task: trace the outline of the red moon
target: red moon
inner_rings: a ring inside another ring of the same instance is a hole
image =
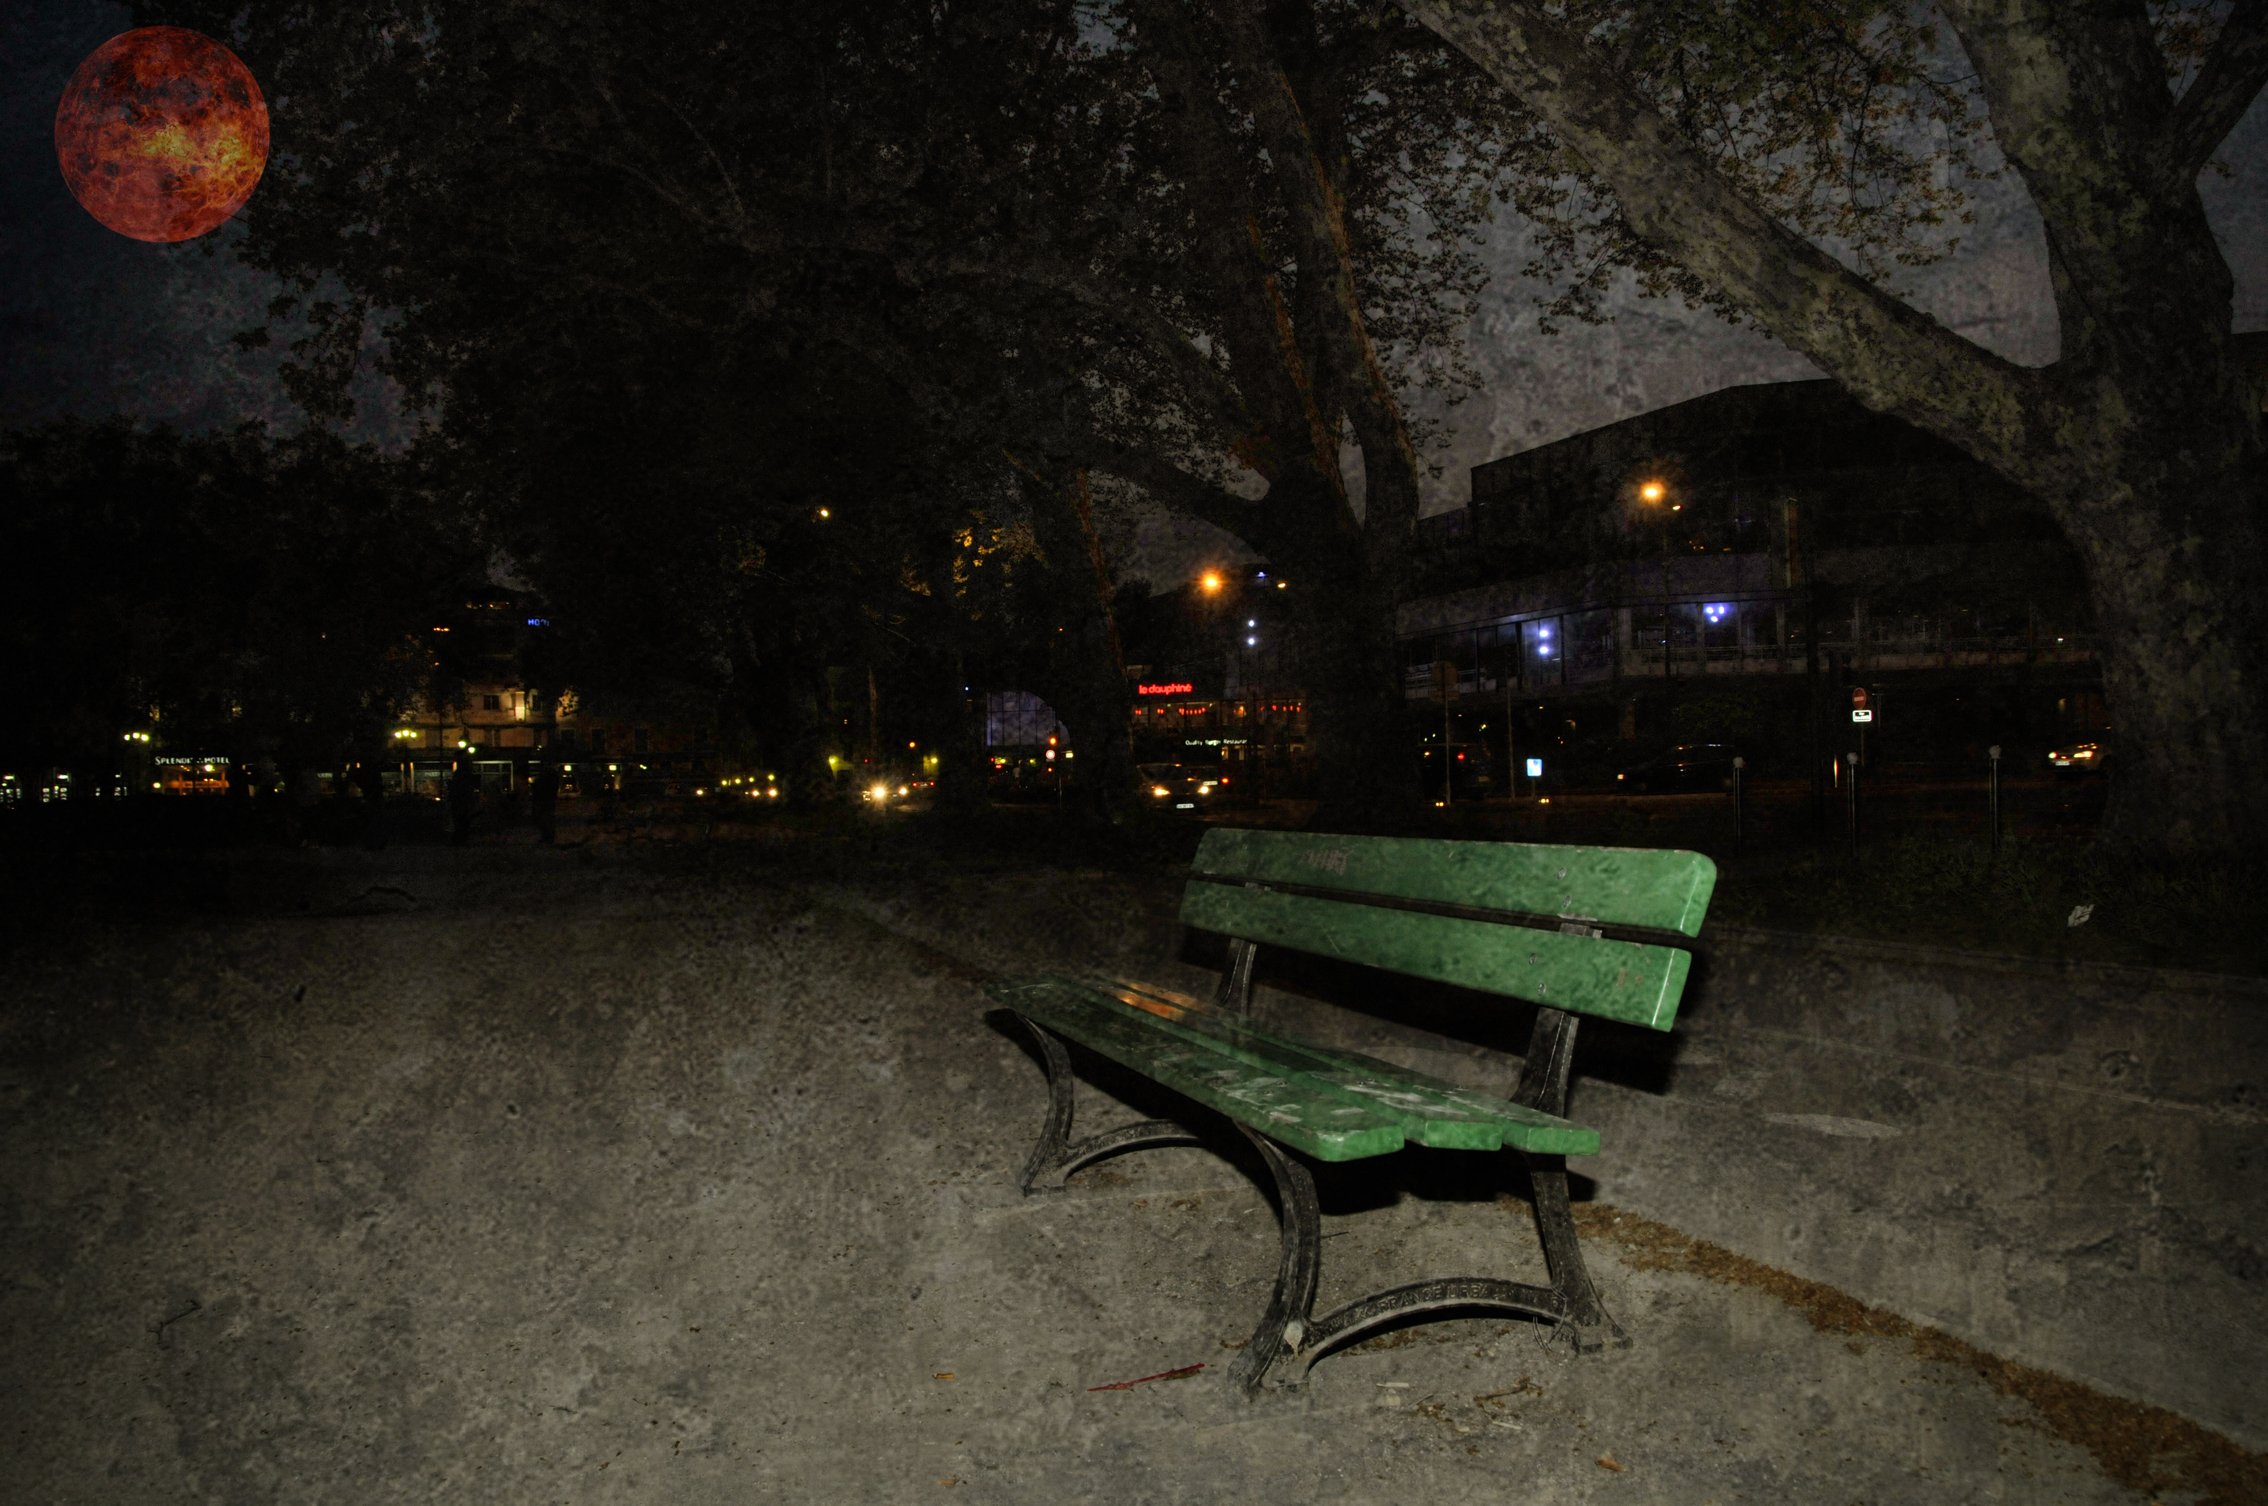
[[[147,242],[179,242],[207,233],[232,216],[248,200],[264,169],[270,143],[267,107],[251,72],[227,47],[198,33],[177,27],[155,26],[128,31],[102,44],[81,63],[63,93],[55,118],[55,140],[62,173],[72,196],[100,223],[119,234]]]

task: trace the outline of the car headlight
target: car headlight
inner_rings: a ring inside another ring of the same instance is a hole
[[[887,801],[889,790],[886,784],[878,783],[871,786],[866,793],[869,800],[878,803]]]
[[[1152,785],[1150,793],[1157,798],[1167,798],[1170,794],[1169,789],[1162,785]]]
[[[1198,787],[1198,793],[1201,795],[1208,795],[1214,791],[1216,785],[1212,782],[1203,782]]]

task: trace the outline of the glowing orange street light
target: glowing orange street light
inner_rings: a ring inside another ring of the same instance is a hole
[[[1204,591],[1209,594],[1217,593],[1222,589],[1223,580],[1220,574],[1215,571],[1208,570],[1200,577],[1199,584]]]
[[[1641,499],[1649,504],[1660,503],[1666,494],[1666,488],[1660,480],[1648,480],[1641,485],[1639,492]]]

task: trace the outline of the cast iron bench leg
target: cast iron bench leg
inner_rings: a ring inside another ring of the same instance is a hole
[[[1594,1353],[1607,1345],[1629,1348],[1630,1338],[1605,1312],[1592,1285],[1571,1216],[1563,1156],[1531,1155],[1525,1157],[1531,1182],[1534,1213],[1553,1290],[1562,1304],[1562,1317],[1579,1353]]]
[[[1236,1126],[1259,1151],[1275,1179],[1281,1213],[1282,1244],[1278,1278],[1271,1301],[1247,1345],[1231,1365],[1231,1374],[1250,1394],[1260,1391],[1270,1369],[1281,1356],[1298,1354],[1310,1319],[1317,1285],[1320,1254],[1319,1208],[1311,1175],[1303,1164],[1249,1127]]]
[[[1093,1161],[1125,1149],[1176,1144],[1202,1145],[1201,1137],[1171,1120],[1145,1120],[1104,1132],[1074,1144],[1069,1141],[1073,1117],[1074,1076],[1065,1045],[1057,1036],[1019,1013],[1015,1015],[1039,1046],[1045,1060],[1051,1092],[1047,1120],[1018,1183],[1024,1194],[1060,1191],[1068,1174]]]
[[[1460,1308],[1501,1309],[1549,1319],[1567,1329],[1580,1353],[1631,1342],[1602,1307],[1590,1280],[1572,1219],[1563,1157],[1527,1155],[1534,1214],[1551,1282],[1549,1287],[1482,1277],[1437,1278],[1375,1293],[1317,1318],[1313,1313],[1321,1250],[1319,1208],[1311,1175],[1303,1163],[1265,1136],[1239,1123],[1237,1127],[1257,1149],[1275,1181],[1283,1236],[1278,1278],[1267,1310],[1230,1370],[1249,1395],[1259,1393],[1281,1361],[1294,1371],[1279,1384],[1296,1389],[1323,1352],[1355,1334],[1401,1317]],[[1121,1150],[1175,1144],[1204,1145],[1205,1139],[1177,1121],[1158,1119],[1136,1122],[1071,1143],[1075,1076],[1063,1040],[1021,1014],[1016,1015],[1043,1052],[1050,1085],[1049,1115],[1018,1184],[1026,1194],[1060,1191],[1065,1178],[1080,1167]]]
[[[1288,1389],[1301,1386],[1310,1368],[1325,1352],[1359,1334],[1398,1319],[1464,1309],[1508,1311],[1549,1320],[1571,1336],[1579,1353],[1594,1353],[1609,1344],[1628,1348],[1630,1340],[1605,1312],[1590,1281],[1571,1218],[1563,1157],[1528,1156],[1535,1214],[1551,1284],[1544,1286],[1489,1277],[1436,1278],[1376,1292],[1317,1317],[1312,1311],[1320,1254],[1319,1215],[1312,1179],[1306,1167],[1257,1132],[1238,1126],[1263,1154],[1276,1179],[1282,1212],[1283,1254],[1275,1297],[1232,1372],[1250,1393],[1261,1390],[1271,1370],[1287,1366],[1291,1373],[1278,1383]]]

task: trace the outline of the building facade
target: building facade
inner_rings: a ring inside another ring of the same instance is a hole
[[[1866,686],[1878,711],[1872,734],[1879,751],[1915,763],[1965,760],[1993,741],[2029,748],[2104,719],[2084,577],[2043,507],[1945,443],[1856,403],[1829,381],[1737,387],[1474,468],[1469,506],[1421,523],[1421,590],[1397,615],[1412,703],[1447,701],[1451,730],[1505,755],[1506,737],[1579,756],[1582,745],[1731,740],[1788,763],[1839,752],[1849,729],[1827,720],[1852,687]]]
[[[408,708],[391,727],[385,776],[390,789],[439,796],[458,759],[470,758],[479,770],[485,795],[511,798],[524,789],[538,760],[556,760],[566,770],[565,788],[581,792],[655,790],[689,793],[720,773],[721,752],[713,719],[617,714],[569,692],[552,698],[526,683],[523,667],[532,638],[551,626],[526,596],[499,592],[467,599],[462,612],[433,628],[437,688]]]

